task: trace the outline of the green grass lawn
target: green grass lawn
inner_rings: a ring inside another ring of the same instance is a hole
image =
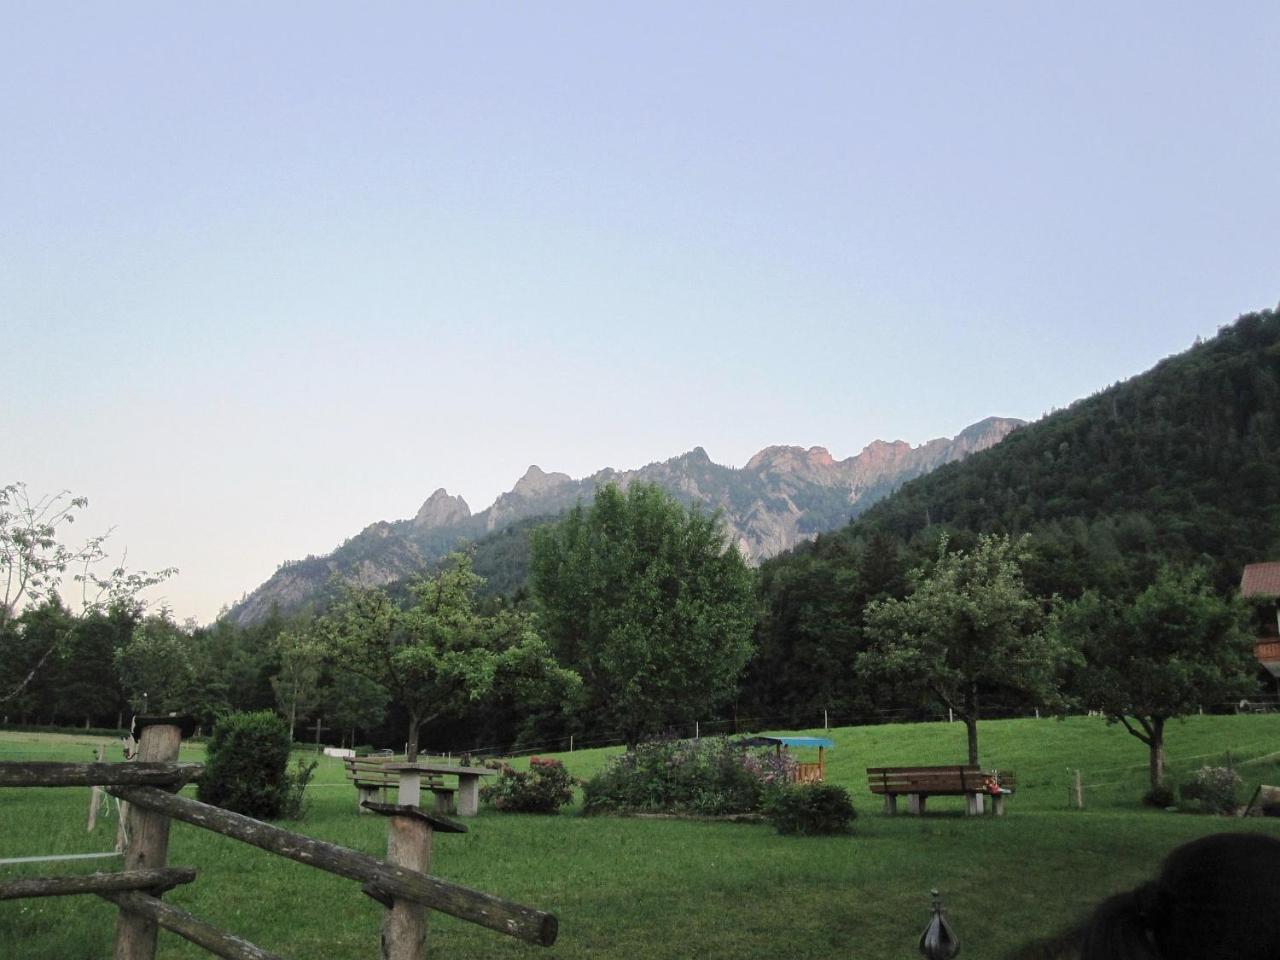
[[[501,815],[484,809],[467,834],[437,836],[434,872],[444,878],[556,913],[561,937],[550,952],[441,915],[433,916],[428,955],[453,958],[520,956],[771,957],[916,958],[915,940],[927,921],[930,888],[939,887],[968,958],[997,957],[1007,948],[1067,923],[1101,897],[1150,876],[1167,850],[1195,836],[1231,828],[1280,834],[1278,821],[1224,819],[1142,809],[1137,801],[1146,786],[1146,749],[1128,734],[1097,719],[986,721],[979,730],[983,764],[1015,770],[1019,786],[1004,820],[965,818],[960,798],[930,800],[931,816],[886,818],[865,785],[865,766],[963,761],[965,735],[961,724],[894,725],[833,730],[827,780],[849,787],[860,815],[852,836],[831,838],[782,838],[760,825],[600,817]],[[199,868],[199,879],[166,898],[284,957],[364,958],[376,955],[381,907],[363,896],[356,884],[183,824],[174,824],[169,862]],[[62,960],[109,957],[115,908],[93,897],[0,902],[0,954]],[[111,849],[115,819],[102,817],[93,836],[85,831],[88,789],[0,790],[0,857]],[[1249,785],[1280,782],[1279,716],[1193,717],[1168,730],[1171,783],[1204,763],[1221,763],[1228,752]],[[379,818],[359,815],[339,761],[324,760],[312,785],[306,819],[285,826],[382,856],[386,827]],[[0,733],[0,760],[41,759],[89,760],[98,741],[91,737]],[[112,861],[0,868],[0,876],[92,871]],[[577,776],[589,776],[612,750],[560,755]],[[1069,769],[1083,769],[1087,809],[1068,809]],[[206,956],[162,932],[161,958]],[[200,745],[187,745],[182,760],[201,760]]]

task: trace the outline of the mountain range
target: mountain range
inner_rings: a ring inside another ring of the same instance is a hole
[[[240,626],[258,622],[274,610],[287,614],[322,605],[336,582],[379,587],[422,573],[462,543],[479,541],[533,518],[551,519],[606,484],[655,483],[685,504],[721,512],[729,538],[754,563],[843,525],[906,482],[997,443],[1024,423],[1018,419],[990,417],[968,427],[953,438],[939,438],[914,447],[903,441],[874,441],[855,456],[836,461],[824,447],[767,446],[739,469],[714,463],[701,446],[668,460],[629,470],[606,468],[580,480],[531,466],[509,491],[500,495],[488,508],[473,514],[464,499],[441,488],[430,494],[412,519],[374,522],[326,556],[284,563],[269,579],[229,610],[225,616]]]

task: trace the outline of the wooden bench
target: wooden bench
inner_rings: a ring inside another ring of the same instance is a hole
[[[385,768],[398,762],[395,757],[385,756],[380,757],[349,757],[343,759],[346,778],[356,786],[358,797],[358,809],[363,813],[370,813],[362,806],[366,801],[373,802],[395,803],[396,798],[393,792],[399,789],[399,773]],[[449,815],[454,813],[457,788],[444,785],[443,780],[438,776],[429,776],[422,779],[422,787],[430,790],[433,795],[433,812]]]
[[[867,768],[868,785],[871,792],[883,796],[886,814],[895,815],[897,796],[907,796],[909,813],[920,815],[925,811],[927,798],[931,795],[965,796],[966,800],[966,812],[970,815],[982,814],[984,810],[984,798],[991,798],[993,815],[1003,816],[1005,812],[1005,797],[1015,789],[1016,781],[1012,771],[983,771],[979,766],[957,765],[950,766]],[[993,779],[1003,792],[993,793],[990,786]]]

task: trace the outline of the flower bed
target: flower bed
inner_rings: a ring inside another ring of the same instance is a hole
[[[499,775],[497,782],[483,786],[480,792],[481,798],[503,812],[538,813],[557,813],[560,807],[572,801],[574,781],[559,759],[530,757],[530,770],[519,771],[504,763],[498,767]]]
[[[788,757],[779,757],[770,752],[749,751],[722,737],[698,740],[655,741],[639,745],[635,749],[611,760],[605,769],[584,784],[584,812],[671,812],[710,816],[759,812],[769,792],[790,783],[795,763]]]

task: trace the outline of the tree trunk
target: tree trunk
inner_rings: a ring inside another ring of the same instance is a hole
[[[420,723],[417,714],[411,714],[408,735],[408,741],[406,762],[411,763],[416,762],[418,754],[419,734],[419,729]]]
[[[1153,791],[1164,786],[1165,746],[1163,736],[1165,717],[1155,717],[1150,721],[1151,733],[1149,741],[1149,753],[1150,783]]]
[[[966,693],[964,722],[966,727],[968,747],[968,765],[978,766],[978,736],[977,731],[978,709],[977,683],[971,683]]]

